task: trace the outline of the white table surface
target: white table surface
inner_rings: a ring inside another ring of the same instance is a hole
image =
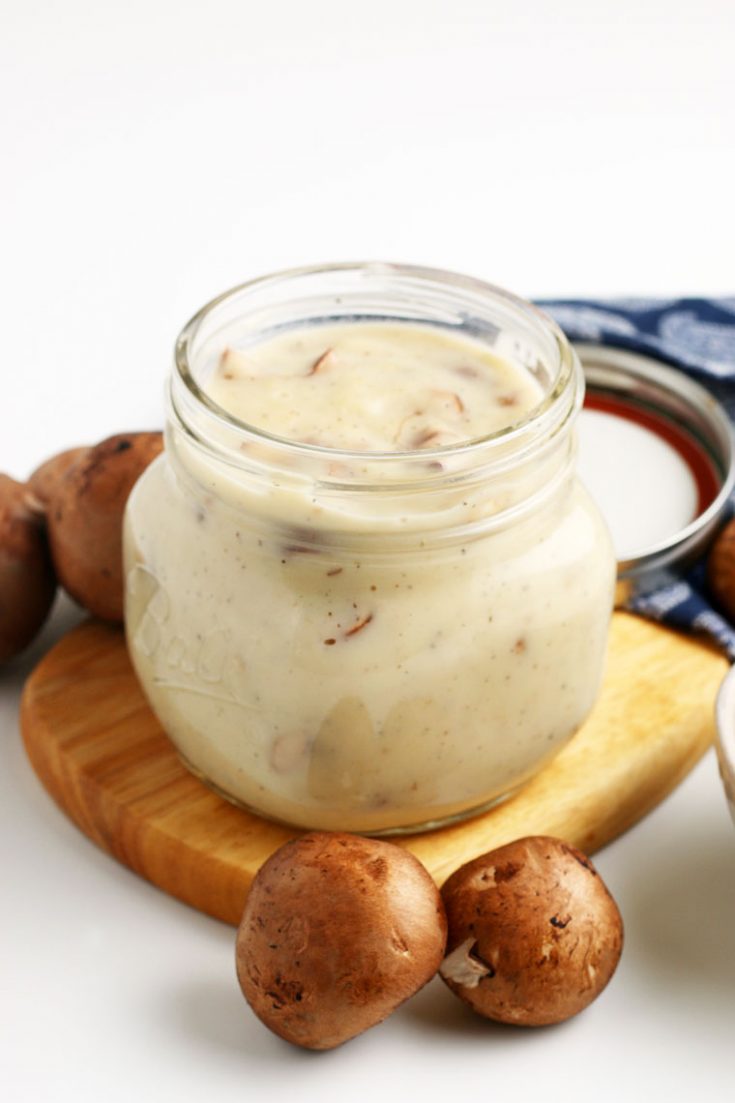
[[[274,1],[2,0],[0,7],[0,296],[3,306],[0,420],[0,468],[22,478],[50,451],[117,431],[161,424],[162,386],[177,328],[210,296],[251,276],[291,264],[362,257],[408,260],[467,271],[528,295],[734,293],[735,7],[729,0],[499,3],[468,0]],[[596,857],[625,917],[627,937],[622,963],[609,989],[589,1011],[559,1028],[523,1032],[472,1019],[437,980],[381,1027],[329,1055],[301,1053],[270,1035],[249,1013],[234,979],[232,930],[164,896],[94,848],[51,804],[26,762],[16,727],[19,689],[35,658],[78,615],[63,601],[41,641],[0,675],[0,1098],[6,1101],[320,1100],[457,1098],[532,1100],[732,1100],[735,1019],[735,839],[711,753],[662,807]]]

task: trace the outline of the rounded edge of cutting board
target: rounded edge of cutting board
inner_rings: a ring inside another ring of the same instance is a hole
[[[115,858],[168,893],[206,913],[232,924],[238,924],[250,883],[263,861],[281,844],[299,833],[236,807],[205,786],[185,768],[147,704],[131,667],[122,631],[91,620],[73,629],[42,659],[25,684],[21,706],[21,728],[30,763],[49,794],[86,835]],[[484,814],[446,828],[394,839],[419,857],[439,884],[463,862],[521,835],[557,834],[590,854],[626,830],[660,802],[682,780],[714,739],[714,700],[728,663],[708,646],[626,614],[616,612],[612,622],[607,672],[599,701],[591,717],[560,754],[512,798]]]

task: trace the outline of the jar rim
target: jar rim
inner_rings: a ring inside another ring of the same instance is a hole
[[[261,440],[283,455],[376,465],[420,463],[424,466],[432,462],[519,446],[528,435],[536,436],[545,425],[549,433],[560,426],[547,424],[561,396],[571,392],[568,407],[561,411],[560,423],[564,423],[577,412],[582,403],[584,382],[577,358],[563,331],[551,317],[532,303],[489,282],[444,269],[409,264],[374,261],[358,261],[302,266],[279,270],[236,285],[210,300],[192,316],[179,333],[174,347],[174,371],[169,392],[170,400],[181,426],[191,432],[183,406],[192,405],[196,411],[230,433],[239,434],[242,440]],[[460,302],[462,297],[493,303],[513,313],[546,339],[551,339],[556,361],[552,383],[543,398],[520,419],[487,434],[453,443],[428,448],[384,451],[370,451],[329,447],[276,434],[238,418],[214,400],[196,380],[192,365],[193,345],[203,325],[219,310],[239,297],[301,279],[361,272],[368,276],[387,276],[411,284],[453,292]]]

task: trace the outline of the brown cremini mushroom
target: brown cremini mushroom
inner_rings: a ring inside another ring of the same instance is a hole
[[[47,520],[52,558],[60,582],[72,597],[97,617],[118,623],[123,620],[122,521],[126,501],[137,479],[163,448],[162,434],[158,432],[137,432],[115,435],[82,452],[47,491]]]
[[[717,604],[728,618],[735,624],[735,519],[732,519],[722,530],[711,549],[707,563],[707,582],[711,593]]]
[[[262,866],[251,887],[237,937],[236,955],[238,979],[247,1001],[263,1023],[282,1038],[306,1048],[321,1050],[333,1048],[380,1022],[431,979],[442,960],[446,937],[446,922],[439,892],[424,867],[408,852],[390,843],[340,833],[311,833],[284,845]]]
[[[538,836],[520,839],[465,864],[448,879],[442,890],[449,926],[447,954],[439,972],[449,988],[478,1013],[493,1020],[529,1027],[558,1023],[580,1012],[599,995],[615,971],[622,950],[623,926],[617,906],[589,859],[573,846],[555,838]]]
[[[26,486],[5,475],[0,475],[0,662],[6,661],[21,651],[33,638],[45,620],[52,604],[56,588],[56,582],[47,545],[43,514],[37,510]]]
[[[88,447],[75,447],[56,454],[52,456],[34,470],[28,481],[28,489],[41,508],[45,510],[59,482],[69,468],[81,458],[88,451]]]

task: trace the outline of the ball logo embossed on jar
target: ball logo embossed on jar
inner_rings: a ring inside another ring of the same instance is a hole
[[[245,705],[249,702],[242,697],[242,676],[244,664],[240,656],[232,650],[229,633],[215,628],[193,639],[175,633],[170,617],[171,601],[166,591],[151,570],[138,563],[126,574],[130,608],[135,608],[135,615],[128,615],[128,632],[133,646],[153,663],[155,680],[158,686],[184,689],[188,692],[207,694],[222,701]],[[183,675],[183,682],[176,675]]]

